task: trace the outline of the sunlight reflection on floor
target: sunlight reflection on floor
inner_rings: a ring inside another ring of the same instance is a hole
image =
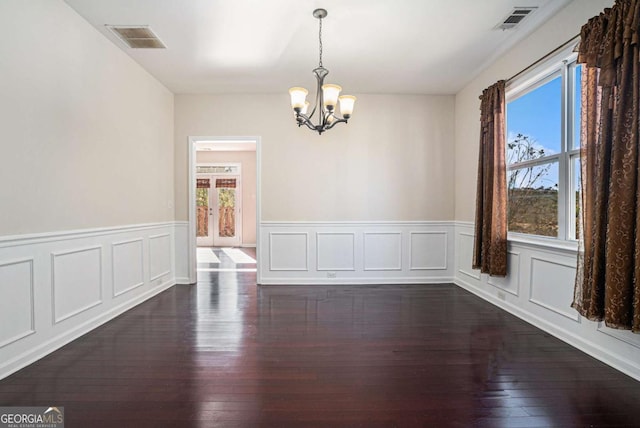
[[[256,260],[241,250],[236,248],[197,247],[197,263],[209,266],[198,267],[197,272],[256,272],[257,270],[255,266]],[[239,264],[244,265],[241,267],[235,267]],[[252,266],[245,266],[247,265],[254,265]]]
[[[234,263],[256,263],[256,260],[251,257],[239,249],[235,248],[222,248],[222,250],[225,254],[231,258]]]
[[[197,263],[220,263],[220,260],[213,251],[213,248],[209,247],[197,247]]]

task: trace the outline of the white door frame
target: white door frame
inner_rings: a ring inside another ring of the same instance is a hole
[[[196,203],[196,142],[229,142],[231,141],[244,142],[248,141],[256,143],[256,257],[258,261],[256,265],[257,271],[257,283],[261,284],[260,243],[261,229],[260,231],[261,214],[261,138],[257,136],[243,137],[222,137],[190,136],[188,139],[188,186],[189,190],[188,213],[188,244],[189,282],[193,283],[197,282],[196,233],[196,211],[195,207]]]

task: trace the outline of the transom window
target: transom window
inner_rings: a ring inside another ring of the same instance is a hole
[[[576,63],[576,54],[565,51],[531,70],[527,74],[508,84],[507,91],[506,133],[507,146],[508,228],[509,232],[555,238],[563,240],[577,240],[577,225],[579,212],[580,170],[579,158],[580,148],[580,92],[581,66]]]
[[[238,174],[238,166],[216,165],[196,165],[196,173],[199,174]]]

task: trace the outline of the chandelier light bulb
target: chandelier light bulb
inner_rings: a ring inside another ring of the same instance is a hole
[[[335,118],[333,114],[329,114],[326,118],[326,122],[329,124],[332,124],[335,120]]]

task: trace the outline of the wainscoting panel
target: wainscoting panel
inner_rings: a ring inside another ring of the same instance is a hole
[[[598,332],[608,335],[616,339],[626,343],[635,348],[640,349],[640,334],[630,332],[630,331],[616,329],[607,327],[603,322],[598,322]]]
[[[171,262],[172,258],[171,243],[171,235],[170,233],[154,235],[149,237],[149,266],[150,281],[152,282],[171,273]]]
[[[473,255],[474,235],[468,232],[460,232],[457,236],[456,256],[457,260],[457,272],[475,280],[481,280],[480,271],[472,268]]]
[[[11,322],[4,322],[0,324],[0,349],[35,332],[33,282],[33,259],[27,259],[8,261],[0,261],[0,313],[3,319],[11,320]]]
[[[402,271],[402,232],[364,232],[364,271]]]
[[[262,222],[260,226],[259,254],[260,284],[390,284],[451,282],[454,277],[453,261],[454,253],[454,222]]]
[[[173,272],[175,264],[174,222],[167,222],[83,230],[0,237],[0,379],[29,364],[169,287],[175,284]],[[150,279],[153,274],[157,277],[154,282]]]
[[[553,260],[532,256],[530,259],[530,292],[529,301],[544,308],[577,322],[580,322],[580,317],[578,313],[570,307],[573,299],[573,285],[575,278],[575,262],[573,265],[567,264]]]
[[[488,284],[515,296],[519,296],[520,280],[520,253],[512,251],[508,251],[508,272],[506,277],[488,277],[487,282]]]
[[[351,232],[336,233],[318,232],[316,235],[317,269],[321,271],[355,271],[355,234]]]
[[[174,268],[176,284],[189,284],[195,281],[195,268],[196,264],[195,255],[195,250],[192,255],[189,246],[189,223],[183,221],[174,223],[174,244],[175,266]],[[190,277],[190,270],[193,269],[193,278]],[[191,257],[195,257],[192,262]]]
[[[455,227],[457,264],[455,282],[458,285],[604,362],[640,381],[640,335],[609,328],[602,324],[584,319],[570,306],[573,298],[574,279],[577,254],[577,244],[509,235],[509,275],[504,278],[490,277],[475,270],[470,271],[474,229],[472,223],[457,222]]]
[[[410,232],[410,270],[447,270],[447,252],[448,232]]]
[[[308,271],[309,259],[309,234],[306,232],[270,232],[268,235],[269,248],[268,253],[262,253],[269,255],[270,265],[268,270],[273,271]]]
[[[88,247],[64,252],[52,253],[52,267],[53,323],[58,323],[96,306],[102,304],[102,246]]]
[[[144,285],[144,280],[143,239],[138,237],[137,239],[119,242],[112,244],[113,270],[113,297],[116,297],[140,286]]]

